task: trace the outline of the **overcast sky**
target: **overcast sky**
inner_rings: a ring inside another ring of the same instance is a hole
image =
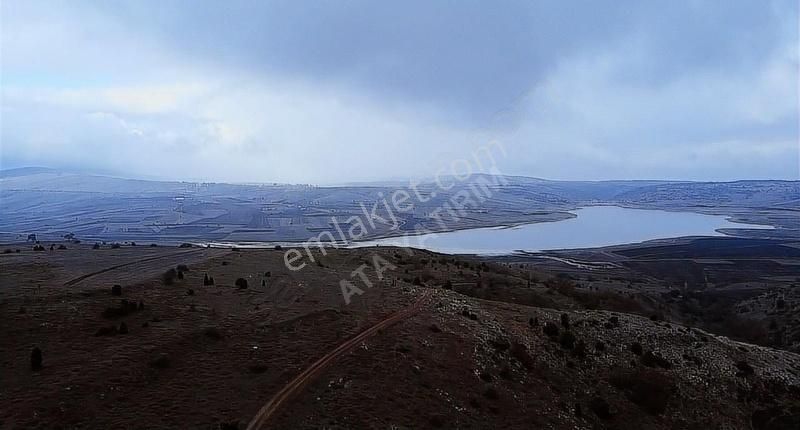
[[[333,183],[428,176],[492,139],[502,143],[508,152],[497,165],[502,173],[557,179],[668,179],[723,180],[754,178],[799,179],[798,114],[798,1],[767,1],[332,1],[57,1],[3,0],[2,5],[2,168],[37,166],[83,169],[134,177],[249,182]]]

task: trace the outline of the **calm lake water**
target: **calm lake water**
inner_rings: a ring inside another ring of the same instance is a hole
[[[408,246],[446,253],[495,254],[508,254],[519,250],[532,251],[597,247],[640,242],[655,239],[685,236],[721,236],[715,229],[726,228],[765,228],[769,227],[729,222],[724,216],[705,215],[693,213],[621,208],[614,206],[594,206],[573,211],[578,217],[561,221],[529,224],[508,228],[503,227],[472,229],[415,236],[382,239],[359,243],[357,246],[387,245]]]

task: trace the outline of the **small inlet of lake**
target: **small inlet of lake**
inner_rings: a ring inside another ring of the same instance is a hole
[[[642,242],[649,240],[688,236],[722,236],[716,229],[737,228],[772,228],[766,226],[729,222],[725,216],[709,215],[686,212],[676,212],[657,210],[632,209],[613,206],[593,206],[575,210],[576,217],[562,221],[527,224],[514,227],[500,227],[469,229],[449,232],[390,238],[359,242],[353,246],[407,246],[452,254],[476,254],[487,255],[508,254],[520,251],[539,251],[561,249],[589,248]]]

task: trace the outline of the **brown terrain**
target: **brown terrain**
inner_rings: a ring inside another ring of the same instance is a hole
[[[67,249],[32,251],[32,244],[13,244],[0,258],[0,428],[274,428],[278,429],[433,428],[795,429],[800,427],[800,354],[744,343],[674,322],[645,316],[646,295],[627,283],[618,289],[596,288],[604,283],[584,280],[579,284],[529,265],[390,248],[333,250],[295,273],[284,267],[282,251],[130,246],[116,248],[69,244]],[[339,282],[346,279],[365,291],[345,304]],[[395,266],[378,280],[372,267],[375,254]],[[373,286],[368,288],[350,273],[364,263]],[[32,349],[42,350],[42,369],[32,370]]]

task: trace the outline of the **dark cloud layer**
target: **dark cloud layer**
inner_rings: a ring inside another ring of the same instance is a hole
[[[419,1],[393,2],[357,1],[124,1],[106,2],[3,2],[3,107],[7,117],[18,119],[19,126],[5,122],[3,134],[6,157],[49,160],[37,148],[49,141],[56,152],[98,141],[127,150],[144,145],[167,156],[175,147],[191,150],[199,167],[218,154],[232,157],[246,148],[274,168],[272,177],[262,172],[231,179],[302,180],[300,175],[279,170],[286,163],[348,162],[343,154],[365,160],[358,179],[423,174],[431,167],[488,138],[503,139],[516,155],[502,165],[510,173],[583,179],[611,177],[614,171],[633,177],[731,178],[740,175],[795,177],[797,126],[797,2],[791,0],[755,1]],[[391,173],[370,150],[377,145],[384,152],[403,147],[407,153],[394,153]],[[64,133],[45,133],[24,125],[50,121]],[[338,173],[313,175],[308,181],[350,179]],[[578,169],[562,169],[558,163],[581,163]],[[658,170],[647,164],[651,159],[661,161]],[[297,146],[316,150],[291,151]]]

